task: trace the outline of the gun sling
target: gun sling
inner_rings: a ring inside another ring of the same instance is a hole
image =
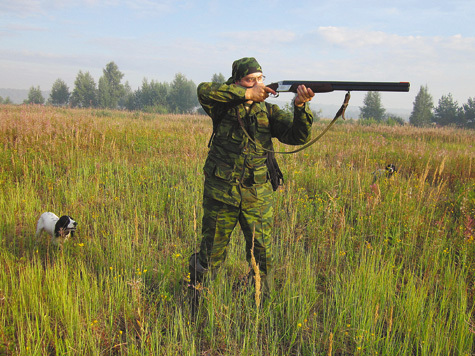
[[[238,112],[237,111],[237,115],[238,121],[244,133],[251,142],[261,149],[265,151],[270,152],[274,154],[293,154],[301,151],[307,148],[312,145],[320,139],[331,127],[336,122],[339,117],[342,117],[345,121],[345,117],[344,115],[349,103],[350,97],[350,92],[347,92],[343,103],[333,119],[319,135],[306,144],[302,146],[295,150],[286,152],[287,151],[275,151],[272,149],[267,149],[256,143],[251,137],[245,128],[244,124]]]

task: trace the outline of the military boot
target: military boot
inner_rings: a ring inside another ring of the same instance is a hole
[[[198,257],[199,253],[194,253],[190,258],[189,263],[190,283],[188,288],[190,292],[191,296],[191,311],[193,319],[194,319],[199,308],[200,296],[202,288],[202,282],[207,269],[202,266],[200,262]]]

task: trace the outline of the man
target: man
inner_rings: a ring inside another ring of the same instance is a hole
[[[273,218],[272,194],[273,189],[266,163],[269,151],[273,150],[272,136],[285,144],[298,145],[306,143],[310,138],[313,116],[307,104],[314,96],[313,91],[301,85],[294,100],[294,115],[284,112],[277,106],[263,101],[275,91],[263,85],[264,78],[260,64],[253,58],[243,58],[233,62],[232,75],[226,83],[201,83],[198,87],[198,98],[203,108],[213,121],[213,135],[210,141],[208,156],[204,166],[205,180],[203,202],[204,213],[202,227],[202,238],[199,253],[195,253],[190,259],[190,277],[193,285],[202,281],[203,276],[210,270],[214,270],[222,264],[226,257],[230,236],[235,226],[239,222],[246,241],[246,257],[249,264],[253,253],[266,292],[269,288],[273,259],[271,248],[271,233]]]

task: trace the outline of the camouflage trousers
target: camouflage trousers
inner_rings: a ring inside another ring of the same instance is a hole
[[[270,188],[269,196],[265,195],[268,199],[256,199],[256,188],[244,188],[234,187],[239,190],[243,202],[238,206],[228,204],[205,195],[203,199],[203,211],[202,238],[199,253],[197,257],[199,268],[195,268],[196,271],[206,272],[217,268],[225,261],[231,235],[238,222],[243,232],[245,240],[246,259],[251,264],[251,250],[259,269],[260,273],[265,283],[265,287],[269,290],[271,281],[270,273],[272,269],[273,259],[271,248],[271,236],[273,220],[273,203],[271,198],[272,188]]]

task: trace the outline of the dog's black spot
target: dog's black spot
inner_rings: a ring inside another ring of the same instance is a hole
[[[60,237],[61,235],[61,231],[64,230],[68,229],[68,225],[70,224],[72,220],[74,221],[73,226],[76,228],[77,224],[72,217],[66,215],[62,215],[56,223],[54,233],[55,233],[55,237]],[[68,231],[69,234],[70,232],[72,237],[74,232],[75,231]]]
[[[386,167],[387,177],[390,178],[393,174],[397,172],[396,166],[393,164],[388,164]]]

